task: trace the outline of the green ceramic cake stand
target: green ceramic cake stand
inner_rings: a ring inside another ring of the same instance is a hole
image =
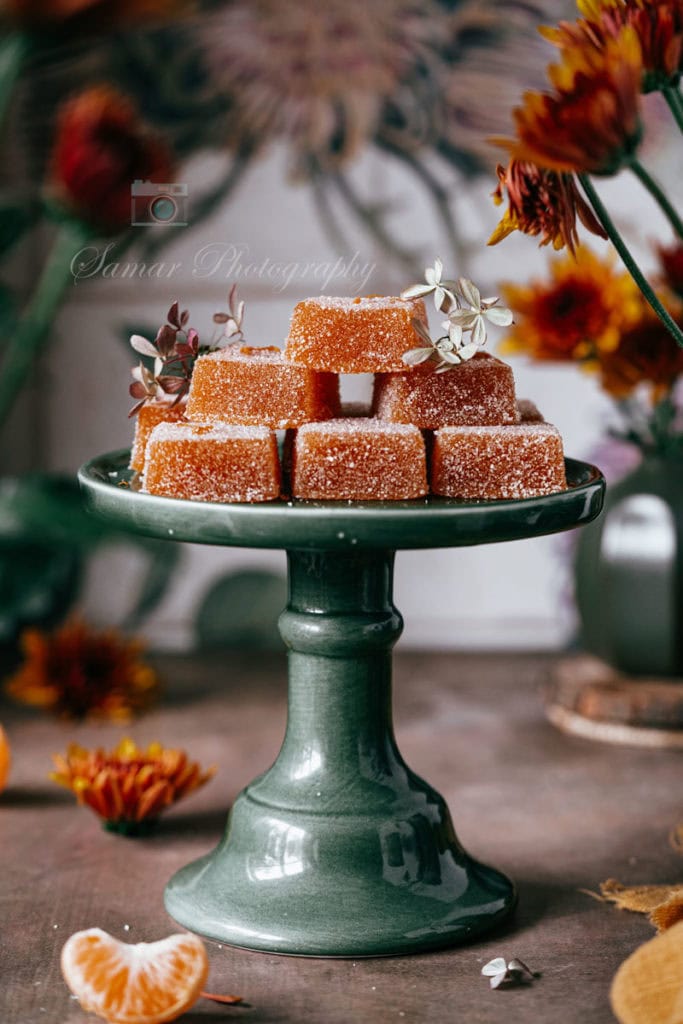
[[[186,928],[227,943],[261,951],[316,956],[371,956],[415,952],[465,941],[500,923],[515,906],[515,889],[504,874],[473,859],[458,842],[444,799],[404,763],[394,738],[391,707],[391,650],[401,631],[402,619],[392,602],[393,561],[396,549],[444,548],[526,538],[560,531],[591,521],[601,509],[605,484],[595,467],[567,459],[568,491],[528,500],[467,503],[435,498],[402,502],[278,502],[266,504],[213,504],[149,496],[127,488],[127,451],[95,458],[79,472],[90,509],[116,526],[157,537],[216,545],[287,549],[290,598],[280,620],[280,631],[289,651],[289,710],[286,734],[275,764],[237,796],[224,837],[215,850],[179,871],[167,885],[165,899],[168,912]]]

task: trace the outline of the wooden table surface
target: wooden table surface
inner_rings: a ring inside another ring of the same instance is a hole
[[[516,919],[501,932],[468,946],[420,956],[363,960],[320,960],[257,954],[210,943],[210,989],[243,994],[250,1007],[225,1008],[202,1002],[183,1018],[185,1024],[208,1024],[234,1020],[252,1024],[351,1024],[364,1022],[494,1024],[594,1024],[613,1021],[608,1002],[609,982],[620,962],[654,932],[646,920],[581,894],[611,876],[629,884],[682,881],[683,861],[668,845],[668,831],[683,817],[680,798],[681,753],[604,746],[560,734],[544,720],[540,692],[553,661],[548,656],[397,654],[395,674],[396,732],[405,759],[447,797],[461,841],[474,855],[503,869],[518,883],[520,898]],[[168,684],[162,705],[127,731],[143,744],[159,737],[166,745],[182,745],[202,763],[219,765],[216,779],[166,816],[154,838],[128,839],[102,831],[93,815],[47,779],[51,755],[74,740],[85,745],[112,745],[124,732],[115,726],[72,726],[3,703],[0,714],[13,744],[14,766],[9,786],[0,799],[0,1024],[83,1024],[97,1020],[81,1011],[60,980],[59,957],[62,944],[73,931],[97,925],[128,941],[151,941],[177,930],[161,903],[164,884],[177,868],[211,848],[220,837],[228,807],[241,787],[273,761],[284,729],[286,688],[284,656],[239,653],[208,659],[166,657],[157,661]],[[496,955],[518,956],[543,975],[529,988],[492,991],[480,967]]]

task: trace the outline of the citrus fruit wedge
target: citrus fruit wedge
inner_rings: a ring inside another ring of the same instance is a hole
[[[613,980],[610,996],[613,1012],[621,1024],[680,1024],[683,1020],[683,920],[639,947],[620,966]]]
[[[200,937],[187,933],[175,934],[157,942],[132,944],[121,942],[98,927],[74,933],[62,948],[61,967],[65,981],[84,1009],[103,1018],[111,1024],[164,1024],[177,1018],[197,1001],[208,974],[208,959],[204,945]]]
[[[8,778],[11,764],[11,755],[10,748],[6,733],[0,725],[0,793],[4,789]]]

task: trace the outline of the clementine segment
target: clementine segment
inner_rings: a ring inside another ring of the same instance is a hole
[[[0,793],[4,789],[8,778],[11,764],[11,755],[10,748],[6,733],[0,725]]]
[[[198,998],[208,975],[208,961],[204,944],[199,937],[188,933],[176,934],[157,942],[132,944],[122,943],[98,927],[73,934],[64,945],[61,957],[62,972],[68,986],[85,1010],[96,1014],[112,1024],[165,1024],[183,1014]]]

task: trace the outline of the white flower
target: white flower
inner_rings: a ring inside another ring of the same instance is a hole
[[[425,283],[413,285],[401,293],[403,299],[417,298],[433,293],[436,307],[447,314],[448,319],[442,323],[445,334],[435,340],[431,338],[427,325],[420,320],[412,319],[413,326],[423,345],[405,353],[402,358],[407,365],[414,366],[431,359],[436,362],[436,372],[443,372],[474,357],[487,340],[487,322],[504,327],[513,323],[512,311],[498,306],[498,297],[482,298],[479,289],[469,279],[461,278],[456,282],[443,279],[443,264],[437,257],[433,266],[425,269]]]
[[[451,311],[448,315],[451,322],[460,326],[462,330],[471,332],[471,343],[478,348],[485,344],[487,337],[487,330],[486,321],[496,325],[505,327],[510,325],[513,321],[513,315],[511,310],[497,305],[500,299],[496,296],[482,299],[478,288],[469,279],[459,278],[458,289],[466,305]]]
[[[482,975],[490,978],[490,986],[494,989],[504,985],[510,985],[529,984],[540,975],[531,971],[529,967],[518,958],[514,958],[507,962],[503,957],[497,957],[485,964],[481,971]]]
[[[410,286],[401,293],[401,299],[421,298],[433,293],[435,306],[438,311],[445,313],[459,305],[458,299],[455,291],[457,282],[442,279],[443,271],[443,263],[437,256],[433,266],[425,268],[425,283],[420,283]]]

